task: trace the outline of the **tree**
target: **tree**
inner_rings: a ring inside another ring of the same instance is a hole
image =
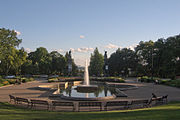
[[[56,51],[52,51],[50,54],[50,55],[52,58],[52,64],[51,62],[52,65],[51,72],[55,74],[64,74],[64,72],[66,64],[65,57]]]
[[[49,74],[51,73],[50,69],[51,71],[51,65],[52,59],[49,54],[46,48],[40,47],[38,48],[37,48],[35,52],[33,52],[29,53],[28,59],[33,61],[32,62],[32,63],[35,67],[37,64],[38,68],[38,73],[36,73],[36,74],[40,73],[38,74]]]
[[[100,76],[103,74],[103,70],[104,60],[102,59],[104,59],[102,54],[99,53],[98,48],[95,49],[93,54],[91,54],[90,60],[90,64],[89,68],[90,72],[91,75]]]
[[[154,43],[154,42],[150,40],[151,41],[145,42],[141,41],[137,47],[135,49],[136,54],[138,58],[138,62],[141,66],[144,71],[143,74],[147,75],[151,75],[153,72],[153,65],[154,67],[153,63],[154,59],[153,59]]]
[[[119,49],[114,53],[110,56],[109,61],[109,67],[110,75],[113,76],[117,76],[121,75],[126,76],[130,75],[129,74],[130,69],[131,71],[135,71],[137,63],[136,56],[134,51],[126,48],[121,49],[123,50]]]
[[[13,56],[14,60],[13,65],[13,70],[14,68],[15,72],[16,75],[21,74],[21,67],[26,61],[27,56],[27,52],[25,52],[24,48],[19,49],[21,50],[16,50],[16,53],[14,57]]]
[[[13,64],[16,64],[13,62],[16,62],[14,57],[17,55],[17,51],[16,47],[20,44],[22,40],[17,38],[17,33],[13,30],[6,29],[4,28],[0,28],[0,56],[1,64],[0,62],[1,67],[1,71],[5,74],[8,75],[11,68],[12,70],[13,68]]]

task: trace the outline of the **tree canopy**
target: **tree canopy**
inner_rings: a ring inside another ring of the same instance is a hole
[[[176,75],[180,76],[180,35],[175,35],[177,36],[173,36],[166,38],[168,39],[161,38],[156,41],[148,40],[150,41],[140,41],[138,45],[133,50],[126,48],[118,49],[113,53],[110,56],[106,61],[109,67],[108,72],[111,76],[120,76],[118,75],[126,76],[130,75],[137,76],[141,76],[145,75],[150,76],[165,77],[163,78],[169,77],[173,79]],[[43,47],[38,47],[35,51],[28,54],[23,48],[18,47],[22,40],[17,37],[17,33],[13,30],[6,29],[4,28],[0,28],[0,74],[4,75],[21,74],[51,74],[68,75],[68,59],[69,53],[66,53],[64,56],[57,52],[58,51],[53,51],[49,53],[47,49]],[[99,76],[103,76],[104,59],[103,55],[99,52],[97,47],[91,55],[90,60],[90,65],[89,67],[90,75]],[[77,75],[77,67],[72,58],[72,75]]]
[[[104,59],[103,55],[99,53],[98,48],[96,48],[93,53],[94,54],[91,54],[90,60],[90,64],[89,68],[90,72],[90,75],[101,76],[103,73]]]

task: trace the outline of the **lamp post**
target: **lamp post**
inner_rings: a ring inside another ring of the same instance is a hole
[[[151,57],[152,61],[151,59],[152,64],[151,62],[152,65],[151,66],[151,80],[153,80],[153,46],[151,50],[151,55],[152,55]]]

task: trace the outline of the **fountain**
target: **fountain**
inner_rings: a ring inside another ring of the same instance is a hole
[[[68,85],[64,90],[64,87],[61,88],[60,84],[56,87],[57,89],[53,94],[49,96],[52,99],[56,98],[56,99],[71,100],[75,101],[84,100],[90,101],[103,100],[107,100],[114,99],[117,97],[127,97],[120,89],[126,90],[125,89],[133,88],[134,86],[127,85],[121,84],[118,87],[116,84],[112,83],[111,82],[112,86],[111,86],[104,81],[93,81],[90,83],[88,70],[87,59],[85,63],[84,75],[84,79],[82,83],[83,84],[79,84],[80,82],[79,80],[78,83],[78,85],[75,84],[73,84],[78,81],[74,81],[65,82],[62,84],[68,84]]]
[[[90,85],[89,82],[89,75],[87,61],[86,59],[84,74],[84,80],[83,85],[76,86],[78,87],[76,88],[78,92],[83,92],[87,93],[90,92],[88,93],[96,91],[98,87],[97,85]]]

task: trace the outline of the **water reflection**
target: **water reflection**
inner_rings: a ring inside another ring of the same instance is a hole
[[[92,98],[101,97],[105,97],[112,96],[115,92],[115,88],[113,88],[109,87],[102,83],[91,83],[94,85],[98,85],[98,89],[95,91],[89,91],[81,92],[76,90],[76,86],[72,85],[74,84],[72,83],[67,84],[69,85],[66,89],[62,88],[62,90],[60,87],[60,94],[63,94],[64,96],[75,97],[79,97]]]

